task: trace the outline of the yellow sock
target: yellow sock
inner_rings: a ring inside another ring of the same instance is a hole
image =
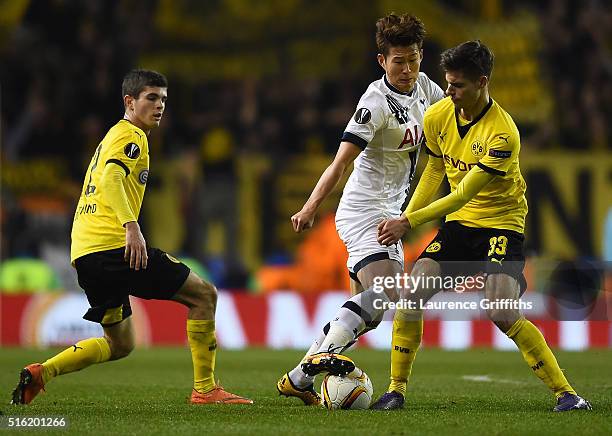
[[[393,329],[391,355],[391,369],[390,384],[387,392],[395,391],[404,395],[406,394],[407,383],[411,373],[412,366],[421,342],[423,331],[423,323],[422,312],[406,310],[397,310],[393,322]]]
[[[576,394],[568,382],[559,366],[557,361],[551,350],[548,346],[542,334],[534,324],[524,318],[520,318],[507,332],[507,336],[515,342],[527,363],[538,377],[552,390],[556,397],[558,397],[565,392]]]
[[[90,338],[81,341],[44,362],[43,365],[43,382],[46,383],[56,376],[80,370],[93,364],[109,361],[111,354],[110,346],[105,338]]]
[[[195,320],[187,319],[187,335],[191,350],[194,372],[194,389],[202,393],[208,392],[215,387],[214,374],[216,351],[215,324],[215,320]]]

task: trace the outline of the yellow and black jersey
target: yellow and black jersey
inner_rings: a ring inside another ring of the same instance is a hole
[[[147,137],[144,131],[126,120],[121,120],[111,128],[97,148],[92,159],[85,177],[83,187],[74,218],[72,230],[71,261],[90,253],[113,249],[125,246],[125,230],[123,226],[126,222],[137,220],[140,212],[149,171],[149,151]]]
[[[426,151],[433,159],[443,159],[446,174],[452,193],[471,168],[476,166],[485,171],[496,176],[466,204],[458,210],[447,215],[446,221],[456,221],[466,226],[473,227],[507,229],[523,233],[528,206],[525,196],[526,185],[519,169],[520,136],[512,117],[492,99],[479,116],[470,122],[461,119],[457,112],[451,99],[446,98],[429,107],[425,115],[424,126],[426,141]]]

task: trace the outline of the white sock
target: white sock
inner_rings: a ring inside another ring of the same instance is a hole
[[[317,352],[317,351],[324,340],[326,336],[326,333],[322,330],[320,334],[317,338],[311,345],[307,352],[302,360],[303,361],[307,357]]]
[[[318,350],[326,335],[322,330],[319,336],[312,344],[306,353],[303,359],[298,364],[294,369],[289,372],[289,377],[292,383],[298,388],[302,389],[313,383],[315,378],[314,376],[310,376],[304,373],[301,368],[301,364],[309,355],[313,354]]]
[[[350,342],[355,340],[355,335],[352,330],[344,324],[333,320],[330,324],[330,329],[323,342],[317,351],[318,352],[326,352],[341,353]]]
[[[344,351],[348,344],[352,342],[363,330],[375,320],[382,318],[384,311],[382,308],[378,309],[375,307],[384,307],[384,303],[388,303],[390,300],[384,292],[374,292],[371,288],[362,293],[355,295],[344,304],[338,311],[334,320],[330,322],[330,329],[323,342],[316,352],[331,352],[340,353]],[[378,299],[379,303],[375,304]]]

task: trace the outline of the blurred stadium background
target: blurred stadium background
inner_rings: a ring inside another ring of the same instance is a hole
[[[348,287],[345,249],[335,232],[333,215],[342,187],[323,206],[314,230],[295,235],[288,218],[299,210],[337,148],[341,133],[367,84],[383,75],[375,60],[374,20],[390,12],[413,12],[423,20],[428,32],[422,70],[444,87],[438,61],[441,49],[478,37],[492,47],[496,56],[491,95],[514,116],[522,135],[521,167],[528,186],[528,299],[542,301],[549,297],[551,273],[559,263],[594,272],[588,290],[590,322],[557,323],[554,309],[536,314],[550,344],[568,349],[611,346],[610,326],[612,233],[612,7],[606,1],[415,0],[411,1],[237,0],[119,0],[109,1],[0,0],[1,180],[0,345],[60,345],[99,333],[100,327],[79,319],[88,306],[69,263],[70,225],[86,167],[103,134],[123,113],[120,85],[123,74],[136,66],[164,72],[170,81],[168,105],[161,128],[151,136],[151,171],[140,221],[148,244],[175,254],[222,289],[217,318],[219,341],[226,349],[257,345],[304,348],[345,297]],[[432,314],[425,329],[425,344],[450,348],[478,346],[508,347],[507,343],[483,317],[451,324],[440,314]],[[133,304],[140,345],[185,343],[183,307],[142,300]],[[410,233],[406,245],[406,260],[414,259],[431,238],[435,225]],[[369,334],[364,344],[384,348],[389,344],[390,325]]]

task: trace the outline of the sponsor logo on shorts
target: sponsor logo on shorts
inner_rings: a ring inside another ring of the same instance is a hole
[[[124,147],[124,151],[125,155],[131,159],[137,159],[140,154],[140,149],[138,145],[134,143],[129,143]]]
[[[366,108],[361,108],[356,111],[356,112],[354,116],[354,119],[356,123],[361,124],[366,124],[371,118],[371,112]]]
[[[427,247],[425,251],[428,253],[434,253],[440,251],[440,250],[442,246],[440,242],[433,242]]]
[[[180,261],[171,255],[167,253],[164,253],[167,258],[171,261],[178,264],[178,263],[182,263]]]

